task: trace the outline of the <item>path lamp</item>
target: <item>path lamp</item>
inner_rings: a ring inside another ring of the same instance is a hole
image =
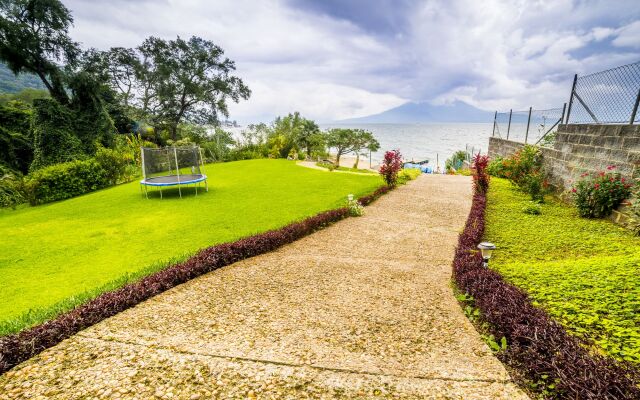
[[[483,260],[483,267],[488,268],[489,259],[491,258],[492,253],[496,248],[496,247],[493,243],[487,242],[481,242],[477,247],[481,252],[481,253]]]
[[[354,195],[353,194],[349,194],[347,197],[349,202],[353,201],[354,197]]]

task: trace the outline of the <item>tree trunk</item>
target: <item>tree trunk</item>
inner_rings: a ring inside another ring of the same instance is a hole
[[[353,168],[355,169],[359,169],[358,168],[360,153],[358,152],[355,153],[357,154],[356,161]]]
[[[170,127],[170,131],[171,139],[175,142],[177,139],[177,124],[172,124]]]
[[[336,167],[339,167],[340,165],[340,158],[342,154],[342,153],[339,149],[336,156]]]

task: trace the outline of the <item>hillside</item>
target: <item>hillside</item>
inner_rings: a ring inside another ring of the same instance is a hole
[[[45,89],[45,87],[41,80],[35,74],[26,74],[22,73],[16,76],[13,73],[4,63],[0,63],[0,93],[16,93],[26,88]]]
[[[413,123],[436,122],[491,122],[493,119],[493,113],[478,109],[464,102],[457,101],[453,103],[445,105],[433,105],[426,102],[414,103],[416,102],[409,102],[378,114],[345,120],[339,122],[378,123]]]

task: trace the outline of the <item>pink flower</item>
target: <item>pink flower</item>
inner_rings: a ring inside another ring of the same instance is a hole
[[[597,183],[594,185],[595,189],[599,189],[600,188],[600,184]]]
[[[608,167],[607,165],[607,170],[612,170],[616,168],[616,166],[614,165],[609,165]]]
[[[576,193],[577,191],[576,187],[575,189],[574,187],[572,190],[573,193]]]

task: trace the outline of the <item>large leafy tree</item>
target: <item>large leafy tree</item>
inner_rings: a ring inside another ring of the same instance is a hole
[[[354,151],[356,154],[356,161],[353,168],[358,168],[360,156],[363,152],[365,150],[372,152],[378,151],[380,149],[380,145],[371,132],[357,128],[354,140]]]
[[[305,150],[307,156],[311,157],[313,152],[318,151],[324,152],[326,144],[326,135],[321,132],[319,127],[313,120],[304,119],[300,131],[298,138],[298,142],[300,147]]]
[[[381,147],[371,132],[360,129],[355,129],[337,128],[335,129],[331,129],[328,133],[327,142],[328,146],[336,149],[336,162],[339,166],[341,156],[348,153],[355,152],[357,156],[355,167],[357,168],[360,152],[365,149],[373,151],[377,151]]]
[[[21,72],[30,72],[38,75],[54,99],[63,104],[69,103],[69,97],[65,89],[64,83],[65,79],[61,64],[74,64],[80,52],[79,45],[70,38],[68,31],[73,22],[70,11],[58,0],[0,0],[0,60],[5,62],[15,75]]]
[[[169,130],[172,140],[177,138],[178,125],[182,122],[201,124],[218,124],[220,115],[228,117],[227,101],[231,100],[237,102],[241,99],[249,99],[250,91],[240,78],[232,75],[235,68],[235,62],[223,57],[224,51],[212,42],[198,37],[192,37],[188,40],[184,40],[179,37],[175,40],[166,41],[160,38],[150,37],[140,46],[139,50],[143,57],[142,68],[138,76],[143,90],[142,107],[145,112],[153,111],[156,124],[165,126]]]

